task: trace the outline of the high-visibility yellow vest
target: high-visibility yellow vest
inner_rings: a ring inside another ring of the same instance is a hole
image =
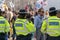
[[[9,28],[10,26],[8,22],[5,18],[0,16],[0,34],[1,32],[3,33],[7,32],[5,33],[9,32],[10,29]]]
[[[35,31],[36,30],[33,24],[34,23],[30,23],[25,19],[18,19],[16,20],[14,25],[15,29],[17,35],[28,35],[26,34],[31,33]]]
[[[60,36],[60,19],[55,16],[51,16],[53,17],[49,17],[47,23],[46,20],[44,21],[43,22],[41,30],[42,32],[46,32],[48,35],[53,36]]]

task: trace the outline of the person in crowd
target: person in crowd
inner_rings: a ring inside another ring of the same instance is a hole
[[[13,15],[13,13],[9,7],[7,11],[6,10],[7,16],[6,14],[7,18],[7,19],[9,22],[10,23],[12,19]]]
[[[42,34],[45,34],[46,36],[45,35],[44,39],[49,40],[60,40],[60,19],[55,15],[57,15],[57,11],[55,7],[51,7],[49,10],[49,15],[50,17],[46,20],[43,21],[41,29]]]
[[[34,25],[34,17],[35,13],[34,13],[33,9],[31,9],[29,10],[30,18],[30,19]]]
[[[15,36],[14,33],[15,35],[14,23],[16,20],[18,16],[18,13],[15,11],[13,11],[13,17],[11,21],[12,24],[11,24],[13,31],[12,30],[13,33],[12,34],[13,40],[15,40]]]
[[[0,10],[0,40],[8,40],[8,33],[10,30],[10,26],[7,20],[4,18],[6,14],[5,11],[1,11],[1,8]]]
[[[60,18],[60,10],[57,10],[57,17]]]
[[[30,21],[30,23],[26,18],[27,11],[25,9],[21,9],[18,14],[19,14],[19,15],[14,24],[15,32],[14,32],[16,35],[16,40],[31,40],[32,36],[32,32],[35,32],[36,28],[35,30],[34,24]],[[13,29],[13,31],[14,31],[14,30]]]
[[[36,40],[40,40],[41,39],[41,35],[40,31],[42,23],[44,16],[44,10],[45,9],[41,8],[38,10],[38,14],[34,19],[34,24],[36,28]]]

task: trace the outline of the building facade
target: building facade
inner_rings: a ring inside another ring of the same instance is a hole
[[[7,0],[5,1],[9,8],[10,6],[9,2],[11,2],[12,1],[15,6],[14,9],[17,10],[24,8],[27,4],[34,4],[32,3],[36,2],[36,0]]]

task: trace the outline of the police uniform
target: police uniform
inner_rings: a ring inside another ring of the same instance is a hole
[[[10,26],[8,22],[4,17],[0,16],[0,40],[8,40],[7,37],[8,39],[7,34],[9,31],[9,26]]]
[[[42,26],[41,31],[44,35],[45,32],[47,35],[46,34],[47,38],[46,40],[60,40],[60,19],[56,16],[51,16],[46,20],[44,20]],[[54,10],[54,12],[55,12],[55,11]]]
[[[22,18],[17,18],[14,24],[15,31],[16,33],[16,38],[17,36],[16,40],[31,40],[32,35],[33,31],[34,33],[36,29],[35,28],[32,22],[30,22],[26,19]]]

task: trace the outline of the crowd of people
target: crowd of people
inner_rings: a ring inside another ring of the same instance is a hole
[[[32,40],[34,38],[36,38],[36,40],[60,40],[60,10],[56,10],[56,8],[54,7],[52,7],[49,9],[50,10],[45,12],[43,8],[40,8],[36,13],[33,9],[29,9],[29,13],[27,10],[23,9],[21,9],[17,12],[18,11],[12,11],[9,7],[8,10],[2,11],[0,8],[0,40],[8,40],[8,38],[12,37],[12,40]],[[16,36],[16,39],[15,38]]]

